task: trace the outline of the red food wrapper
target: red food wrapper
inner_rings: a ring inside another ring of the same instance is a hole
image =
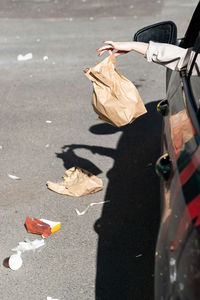
[[[41,235],[45,238],[52,234],[50,225],[47,224],[36,218],[32,219],[28,217],[27,216],[25,223],[26,227],[28,232],[36,234],[40,234]]]

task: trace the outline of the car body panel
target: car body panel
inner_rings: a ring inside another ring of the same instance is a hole
[[[168,152],[171,162],[171,172],[168,180],[161,179],[161,185],[162,215],[156,249],[155,260],[155,300],[169,300],[195,300],[200,299],[200,143],[199,118],[195,103],[200,97],[200,77],[194,78],[195,82],[192,88],[190,78],[185,70],[180,72],[167,70],[167,88],[168,114],[163,117],[163,132],[162,147],[163,154]],[[200,15],[200,4],[198,4],[185,36],[181,41],[181,47],[193,46],[198,33],[200,25],[198,21],[198,28],[194,28]],[[193,29],[193,38],[189,38]]]

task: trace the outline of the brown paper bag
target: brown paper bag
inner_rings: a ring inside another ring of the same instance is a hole
[[[91,173],[78,167],[73,167],[69,169],[68,169],[63,176],[64,181],[59,183],[55,183],[50,181],[47,181],[47,185],[49,189],[60,194],[73,196],[77,196],[77,197],[89,194],[94,193],[103,189],[103,185],[102,180],[97,177]]]
[[[98,64],[92,68],[88,68],[84,70],[86,76],[91,80],[93,84],[93,88],[92,103],[94,110],[99,116],[100,119],[112,125],[119,127],[131,123],[138,117],[143,114],[147,112],[145,107],[137,90],[133,83],[118,72],[116,68],[116,60],[114,55],[111,55]]]

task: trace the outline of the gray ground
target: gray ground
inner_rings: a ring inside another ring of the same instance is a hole
[[[73,0],[0,0],[0,64],[1,68],[0,83],[0,167],[0,205],[1,223],[0,232],[1,240],[0,245],[1,261],[12,253],[11,249],[26,238],[33,239],[40,237],[28,233],[23,225],[27,216],[62,221],[61,230],[48,238],[44,247],[34,253],[24,253],[23,258],[23,267],[17,271],[8,270],[1,264],[0,270],[1,282],[1,299],[6,300],[44,300],[49,296],[63,300],[117,299],[122,300],[153,300],[153,259],[156,236],[159,222],[159,182],[154,172],[154,164],[160,153],[160,141],[161,119],[155,110],[156,102],[165,96],[165,71],[162,67],[148,64],[143,58],[136,54],[129,54],[118,59],[118,70],[136,84],[149,113],[135,121],[133,125],[118,130],[99,121],[90,104],[92,88],[91,84],[84,75],[82,69],[93,66],[98,60],[95,49],[101,45],[101,41],[108,39],[127,41],[131,39],[136,30],[151,23],[171,19],[178,25],[178,35],[182,36],[186,28],[197,1],[153,0],[132,1],[112,0]],[[104,190],[95,194],[78,198],[63,196],[46,189],[46,180],[59,181],[65,170],[74,165],[85,168],[102,178],[104,185]],[[75,208],[82,210],[92,202],[97,202],[110,199],[108,204],[92,207],[85,216],[76,216]],[[33,53],[33,60],[22,62],[17,60],[18,54]],[[22,179],[16,181],[9,178],[7,174],[14,174]],[[43,60],[44,56],[48,56],[48,60]],[[45,123],[48,119],[53,123]]]

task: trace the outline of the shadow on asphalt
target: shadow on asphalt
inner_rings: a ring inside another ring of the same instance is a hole
[[[65,145],[63,149],[68,148],[68,151],[56,155],[63,159],[65,167],[69,167],[69,159],[73,149],[82,148],[88,149],[95,153],[112,157],[114,160],[113,168],[106,173],[109,180],[107,188],[105,199],[111,201],[103,206],[101,218],[96,221],[94,228],[99,236],[97,254],[96,293],[96,300],[149,300],[153,299],[154,263],[154,254],[157,235],[159,226],[160,214],[159,180],[154,170],[155,163],[160,154],[161,129],[162,125],[161,118],[156,109],[157,102],[152,102],[146,105],[148,113],[139,118],[132,124],[119,129],[103,123],[91,127],[90,130],[93,134],[113,134],[117,131],[123,131],[116,149],[84,145]],[[84,160],[84,168],[90,171],[95,167],[91,162]],[[82,167],[79,163],[83,163],[82,159],[76,159],[77,165]]]

